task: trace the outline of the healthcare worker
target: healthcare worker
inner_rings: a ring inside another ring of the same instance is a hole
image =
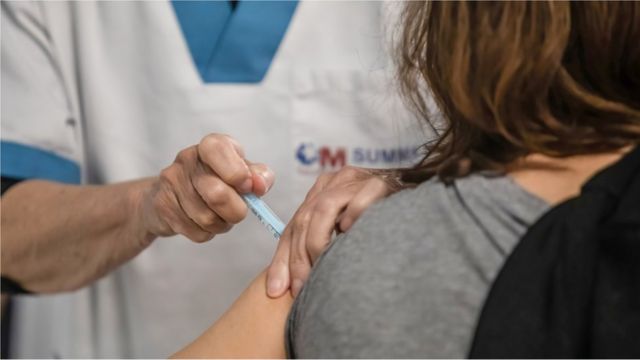
[[[67,272],[69,282],[48,288],[46,282],[34,287],[39,293],[75,289],[79,284],[110,273],[88,287],[64,294],[20,296],[17,300],[11,354],[17,357],[164,357],[185,345],[228,307],[254,275],[270,263],[277,243],[256,219],[247,218],[229,232],[203,244],[196,243],[222,233],[244,217],[234,191],[265,193],[275,174],[277,179],[265,199],[284,220],[290,219],[321,172],[338,170],[346,165],[373,168],[398,167],[415,161],[415,149],[397,144],[423,143],[421,132],[410,124],[389,78],[390,66],[386,50],[388,27],[394,17],[387,4],[375,2],[220,2],[2,2],[2,177],[18,184],[3,194],[3,237],[15,230],[6,225],[22,224],[22,234],[36,234],[57,221],[57,229],[70,231],[67,239],[84,236],[79,223],[103,245],[91,249],[96,257],[109,257],[97,266],[80,242],[57,259],[45,256],[56,253],[56,244],[30,249],[30,259],[47,259],[22,269],[29,272],[35,265]],[[128,240],[128,232],[99,217],[106,213],[120,215],[122,221],[154,229],[147,242],[125,245],[113,239]],[[129,213],[126,204],[117,203],[123,188],[142,187],[135,201],[144,201],[141,213]],[[191,219],[192,206],[209,213],[208,220]],[[234,177],[239,163],[250,180],[250,186]],[[197,204],[194,190],[214,203]],[[39,201],[48,203],[48,213],[39,212]],[[16,220],[11,214],[38,214]],[[218,192],[208,197],[202,194],[213,188]],[[8,264],[6,252],[3,243],[3,263]]]

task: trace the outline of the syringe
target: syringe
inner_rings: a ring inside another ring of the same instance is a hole
[[[285,225],[273,211],[265,202],[253,193],[247,193],[242,195],[241,195],[246,204],[253,213],[260,221],[273,235],[278,240],[285,229]]]

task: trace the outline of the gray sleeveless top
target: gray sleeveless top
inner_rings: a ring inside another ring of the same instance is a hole
[[[336,238],[326,253],[319,259],[301,293],[294,304],[289,317],[286,337],[288,353],[292,357],[333,358],[410,358],[414,357],[461,358],[466,356],[471,342],[477,318],[490,285],[507,256],[527,230],[549,207],[546,202],[527,192],[505,176],[472,175],[447,185],[433,179],[414,189],[403,191],[373,206],[365,212],[348,233]]]

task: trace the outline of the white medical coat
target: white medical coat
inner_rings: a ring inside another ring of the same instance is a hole
[[[289,219],[320,172],[339,168],[344,163],[368,167],[390,167],[410,163],[417,158],[409,151],[424,140],[418,126],[413,122],[396,94],[389,53],[394,11],[387,11],[391,5],[377,2],[300,2],[265,78],[258,84],[203,84],[194,66],[172,8],[169,2],[74,2],[2,3],[2,140],[47,151],[78,166],[82,183],[111,183],[154,175],[171,163],[179,150],[196,143],[207,133],[227,133],[242,142],[249,160],[266,163],[276,172],[276,184],[265,199],[285,221]],[[76,292],[52,296],[20,296],[17,301],[12,345],[14,357],[165,357],[187,344],[219,317],[258,272],[268,265],[277,243],[252,215],[229,233],[199,245],[180,236],[158,239],[135,259],[94,284]]]

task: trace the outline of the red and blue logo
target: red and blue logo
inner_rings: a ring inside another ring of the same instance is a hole
[[[393,148],[375,147],[355,147],[351,148],[343,146],[339,146],[317,145],[311,142],[302,142],[296,149],[295,156],[300,166],[300,170],[307,172],[317,172],[338,170],[346,165],[375,168],[396,167],[411,165],[418,161],[421,157],[415,146],[409,147],[397,147]]]

